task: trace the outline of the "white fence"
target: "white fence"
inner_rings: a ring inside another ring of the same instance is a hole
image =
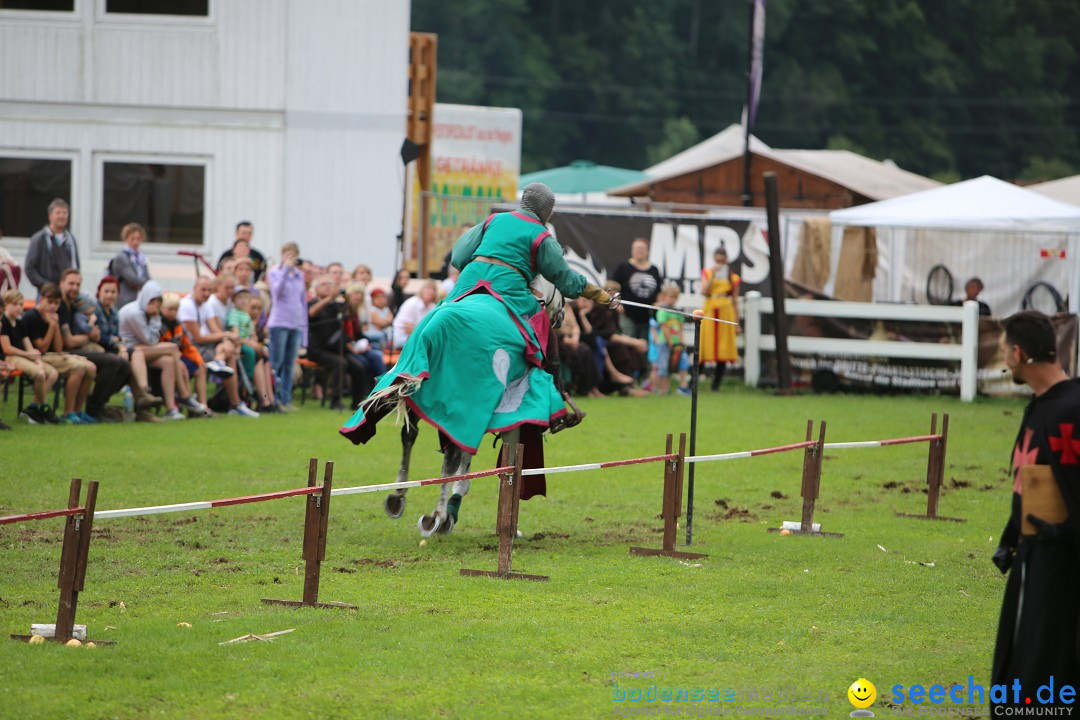
[[[967,403],[976,397],[979,304],[969,301],[961,307],[945,306],[901,305],[786,299],[784,307],[788,317],[803,316],[953,323],[962,323],[962,339],[960,344],[788,336],[788,348],[791,353],[839,356],[862,356],[959,361],[961,366],[960,377],[960,397]],[[761,315],[774,313],[773,299],[763,297],[757,292],[749,292],[745,298],[744,319],[744,372],[746,385],[756,386],[761,378],[761,351],[776,351],[776,340],[774,335],[762,335]]]

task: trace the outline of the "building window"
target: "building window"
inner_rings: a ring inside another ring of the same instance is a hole
[[[130,162],[103,162],[102,240],[119,242],[121,228],[128,223],[135,222],[142,224],[148,231],[147,242],[191,245],[202,245],[204,240],[205,202],[205,167],[201,165],[157,164]]]
[[[27,238],[46,225],[48,204],[56,197],[71,201],[72,162],[68,160],[4,157],[0,156],[0,230],[5,236]]]
[[[54,11],[65,12],[74,12],[75,0],[0,0],[0,10]]]
[[[205,17],[210,15],[210,0],[105,0],[105,13],[123,13],[133,15],[185,15],[197,17]]]
[[[106,0],[105,9],[107,13],[186,16],[207,17],[209,13],[209,0]]]

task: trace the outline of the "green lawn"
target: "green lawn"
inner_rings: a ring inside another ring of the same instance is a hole
[[[94,650],[0,642],[0,717],[36,718],[441,717],[599,717],[656,707],[700,714],[741,706],[777,707],[762,694],[793,686],[828,699],[812,705],[847,715],[846,687],[862,676],[878,686],[877,715],[887,715],[890,686],[987,682],[1003,579],[988,560],[1007,513],[1010,486],[1005,468],[1023,402],[1000,400],[963,404],[951,398],[779,397],[733,387],[701,397],[698,453],[720,453],[802,441],[807,419],[826,420],[830,442],[927,434],[931,411],[950,413],[950,441],[941,514],[969,519],[961,524],[897,518],[894,511],[925,511],[926,445],[827,452],[816,521],[844,538],[781,537],[765,529],[799,517],[801,452],[697,466],[694,549],[710,555],[694,562],[630,556],[627,546],[660,544],[661,467],[648,465],[548,477],[549,497],[523,502],[514,570],[550,575],[548,584],[459,577],[459,567],[495,569],[495,482],[475,480],[454,533],[420,546],[415,520],[434,505],[438,488],[411,489],[404,518],[394,522],[383,516],[381,495],[341,496],[333,501],[320,599],[358,604],[359,611],[293,609],[260,605],[260,597],[301,598],[302,501],[295,498],[208,511],[97,522],[77,622],[89,624],[91,637],[117,642]],[[397,430],[387,421],[373,444],[357,449],[335,433],[344,416],[310,406],[293,415],[99,427],[17,427],[0,436],[0,515],[61,507],[72,476],[101,481],[98,509],[204,500],[303,486],[309,457],[334,460],[336,487],[392,482],[400,455]],[[551,438],[546,447],[548,466],[660,454],[666,433],[689,429],[688,397],[582,400],[590,415],[581,426]],[[61,519],[0,528],[0,629],[6,635],[55,618]],[[715,688],[758,701],[655,703],[615,701],[617,693],[648,689],[653,683],[662,688]],[[433,431],[425,426],[414,454],[413,478],[434,476],[440,466]],[[236,636],[297,628],[274,642],[218,645]],[[492,467],[496,456],[488,443],[473,469]],[[613,679],[613,673],[653,671],[663,676]],[[0,413],[15,425],[12,401]]]

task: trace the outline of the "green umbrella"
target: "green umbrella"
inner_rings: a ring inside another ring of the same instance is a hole
[[[523,175],[519,178],[519,190],[532,182],[542,182],[549,186],[553,192],[562,194],[602,192],[611,188],[631,183],[646,177],[645,172],[601,165],[585,160],[576,160],[566,166],[543,170]]]

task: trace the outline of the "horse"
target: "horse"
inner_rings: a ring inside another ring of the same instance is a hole
[[[459,480],[452,483],[441,483],[439,500],[430,514],[422,515],[416,524],[422,537],[426,538],[436,534],[450,534],[457,522],[462,499],[469,492],[471,480]],[[545,370],[553,375],[558,391],[570,410],[552,423],[549,431],[553,434],[578,424],[585,416],[565,390],[559,370],[557,340],[554,333],[550,333],[545,351]],[[557,288],[541,275],[537,275],[530,284],[530,288],[547,315],[552,330],[561,327],[564,314],[564,298]],[[419,432],[418,417],[409,409],[401,431],[402,456],[396,482],[407,482],[411,453]],[[443,460],[440,477],[451,477],[468,473],[473,456],[452,443],[448,443],[443,449]],[[404,512],[406,488],[391,491],[384,501],[384,510],[390,519],[399,519]],[[517,427],[500,435],[504,446],[513,450],[518,444],[520,431]]]

